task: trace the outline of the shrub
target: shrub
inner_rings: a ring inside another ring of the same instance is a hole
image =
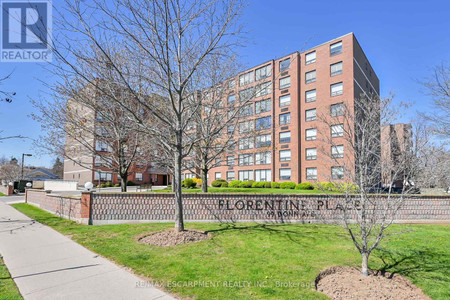
[[[236,188],[239,187],[242,182],[239,180],[235,180],[231,181],[228,185],[228,187],[232,188]]]
[[[134,186],[137,184],[133,183],[135,182],[129,181],[127,182],[127,186]]]
[[[284,182],[280,184],[280,188],[283,189],[295,189],[296,185],[294,182]]]
[[[197,187],[201,187],[202,183],[202,179],[196,178],[192,178],[196,184]]]
[[[101,186],[100,184],[101,188],[105,188],[106,186],[106,184],[101,184]]]
[[[105,187],[111,187],[111,184],[108,180],[105,184]]]
[[[264,182],[255,182],[252,184],[252,188],[264,188]]]
[[[271,188],[271,182],[266,182],[268,181],[262,183],[264,184],[263,187],[264,188]]]
[[[220,179],[212,181],[211,185],[213,186],[211,187],[221,187],[223,183],[227,183],[227,181],[223,179]]]
[[[239,187],[244,188],[251,188],[254,182],[255,181],[252,180],[248,181],[244,181],[240,183]]]
[[[223,182],[221,185],[222,188],[224,188],[228,187],[228,182]]]
[[[333,183],[329,182],[319,182],[314,184],[314,188],[317,190],[324,191],[331,191],[333,188]]]
[[[197,184],[192,178],[187,178],[182,181],[182,186],[183,186],[189,189],[190,188],[195,188]]]
[[[314,185],[313,184],[308,182],[303,182],[305,183],[300,183],[296,185],[295,189],[300,190],[312,190],[314,189]]]
[[[280,183],[276,182],[272,182],[271,184],[271,188],[276,188],[274,189],[280,188]]]
[[[115,184],[114,187],[120,187],[122,185],[118,184]]]

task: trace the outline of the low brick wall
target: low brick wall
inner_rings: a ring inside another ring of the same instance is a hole
[[[280,195],[262,194],[184,194],[184,215],[185,221],[200,222],[303,222],[310,223],[339,221],[342,217],[342,211],[339,206],[343,204],[346,197],[339,195],[304,195],[284,194]],[[175,213],[175,203],[173,194],[117,193],[93,193],[91,197],[90,212],[91,224],[109,224],[143,222],[173,222]],[[430,196],[412,195],[406,200],[396,216],[397,222],[445,222],[450,220],[450,196]]]
[[[71,197],[51,194],[51,191],[46,190],[30,189],[26,189],[26,202],[47,211],[59,216],[62,217],[84,223],[84,221],[82,218],[82,212],[81,197]]]
[[[0,193],[3,193],[5,195],[12,195],[13,193],[13,189],[15,189],[11,186],[7,185],[2,185],[0,182]]]
[[[343,216],[342,206],[346,199],[343,195],[322,195],[312,194],[308,195],[288,194],[273,195],[269,194],[184,194],[183,202],[185,222],[272,222],[277,223],[286,222],[307,223],[332,222],[341,220]],[[175,202],[173,194],[157,193],[82,193],[81,198],[53,195],[49,191],[33,189],[27,189],[26,196],[27,202],[59,216],[83,223],[96,225],[107,224],[157,222],[173,222],[175,213]],[[409,223],[418,222],[431,223],[450,222],[450,196],[434,196],[412,195],[407,198],[396,215],[395,220],[400,223],[405,222]],[[359,205],[356,196],[352,204],[357,209]]]

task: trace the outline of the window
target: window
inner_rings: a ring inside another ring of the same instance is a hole
[[[143,179],[143,174],[141,173],[135,173],[135,179],[138,181],[142,181]]]
[[[308,65],[312,63],[316,62],[316,51],[312,51],[314,52],[311,52],[307,54],[306,53],[305,60],[305,64]]]
[[[261,84],[257,86],[256,87],[255,96],[258,97],[264,96],[267,95],[272,92],[272,83],[270,82],[266,82]]]
[[[220,158],[216,158],[215,161],[214,167],[217,167],[222,165],[222,158],[218,157]]]
[[[111,157],[102,157],[98,155],[96,155],[94,165],[97,166],[111,166],[113,162]]]
[[[267,169],[263,170],[255,170],[255,181],[259,182],[262,181],[271,181],[271,171],[270,169]]]
[[[241,108],[241,116],[245,117],[250,116],[254,115],[253,114],[253,104],[251,103],[246,105]]]
[[[290,77],[289,75],[288,77],[282,78],[279,80],[279,85],[280,87],[278,88],[282,89],[289,88],[291,84]]]
[[[331,169],[332,179],[344,179],[344,168],[340,166],[336,167],[332,167]]]
[[[305,75],[305,80],[306,84],[312,83],[316,81],[316,70],[312,70],[314,71],[307,72]]]
[[[96,151],[109,152],[110,148],[105,142],[101,141],[96,141]]]
[[[227,127],[227,133],[230,134],[234,133],[235,129],[235,125],[230,125],[228,126]]]
[[[233,156],[227,156],[227,166],[234,166],[235,164],[235,157]]]
[[[234,150],[235,148],[235,141],[231,140],[228,140],[227,143],[228,150]]]
[[[335,76],[341,74],[342,74],[343,70],[343,63],[341,62],[337,62],[339,63],[332,64],[330,67],[330,76]]]
[[[280,180],[290,180],[291,178],[291,169],[280,169]]]
[[[228,89],[235,89],[236,85],[236,81],[233,79],[231,79],[228,83]]]
[[[185,173],[185,178],[195,178],[195,174],[193,173],[187,173],[186,175]]]
[[[265,100],[257,101],[255,104],[255,113],[257,114],[265,112],[271,111],[271,99],[267,99]]]
[[[253,165],[253,154],[242,154],[240,155],[239,156],[239,165],[242,166],[246,166]]]
[[[247,121],[239,123],[239,133],[247,133],[252,131],[254,126],[253,125],[253,120],[249,120],[251,121]]]
[[[255,154],[255,164],[257,165],[266,164],[270,164],[271,162],[271,152],[260,152]]]
[[[256,136],[255,143],[255,148],[268,147],[271,145],[271,135],[269,134],[265,134],[267,135],[262,135]]]
[[[253,71],[251,71],[242,75],[240,75],[239,80],[239,85],[242,86],[252,83],[254,79],[254,76]]]
[[[307,129],[306,132],[306,139],[307,141],[316,140],[317,136],[317,129],[315,128],[310,128],[312,129]]]
[[[334,117],[342,116],[344,113],[343,103],[339,103],[337,104],[331,105],[330,109],[331,113],[331,116]]]
[[[338,124],[336,125],[332,125],[331,128],[331,136],[334,137],[342,137],[344,134],[344,129],[343,124]]]
[[[332,146],[331,151],[332,158],[343,158],[344,156],[344,146],[342,145],[338,145],[336,146]]]
[[[331,45],[330,46],[330,56],[332,56],[342,53],[342,41],[335,43]]]
[[[239,180],[242,181],[246,181],[253,180],[253,171],[249,170],[250,171],[239,171]]]
[[[272,72],[272,67],[271,65],[267,65],[267,66],[262,67],[258,69],[257,68],[255,72],[256,80],[257,81],[266,78],[272,75],[271,70]]]
[[[279,118],[281,119],[279,121],[281,126],[282,125],[290,124],[291,120],[291,118],[290,113],[286,113],[284,114],[280,114]]]
[[[317,148],[310,148],[306,149],[306,160],[316,160],[317,158]]]
[[[309,122],[307,121],[312,121],[316,120],[316,109],[305,110],[306,116],[306,121]]]
[[[215,172],[215,180],[221,179],[221,172]]]
[[[271,127],[271,116],[267,116],[267,117],[260,118],[255,120],[255,124],[256,124],[255,128],[257,131],[266,129],[270,129]]]
[[[309,180],[316,180],[317,178],[317,168],[313,167],[315,168],[306,168],[306,179]]]
[[[341,81],[340,83],[332,84],[331,87],[331,96],[335,96],[342,95],[343,93],[343,84]]]
[[[306,100],[307,103],[316,101],[316,89],[312,90],[310,90],[305,92],[305,96]]]
[[[250,88],[246,89],[239,91],[239,100],[242,102],[247,101],[253,98],[254,96],[253,92],[254,94],[253,88]]]
[[[280,156],[280,161],[290,161],[291,159],[291,150],[282,150],[279,152]]]
[[[94,180],[97,181],[99,180],[104,181],[111,181],[112,179],[112,173],[110,173],[98,171],[94,173]]]
[[[227,101],[227,103],[230,107],[230,105],[234,105],[234,104],[236,100],[236,95],[234,94],[230,95],[229,94]]]
[[[290,105],[291,97],[290,95],[284,95],[279,98],[279,106],[282,107],[288,106]]]
[[[289,143],[291,140],[291,132],[289,131],[287,132],[281,132],[279,136],[279,139],[280,143]]]
[[[249,138],[244,138],[239,140],[239,150],[241,150],[252,149],[254,145],[253,140],[252,138],[248,137]]]
[[[290,58],[289,58],[287,59],[286,59],[282,61],[281,60],[279,64],[280,72],[282,72],[289,69],[290,67]]]
[[[235,180],[235,172],[233,171],[228,171],[227,174],[227,181],[230,181]]]

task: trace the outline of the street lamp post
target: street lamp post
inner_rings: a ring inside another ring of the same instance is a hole
[[[21,178],[23,181],[24,171],[24,158],[25,156],[30,157],[33,155],[31,154],[27,154],[23,153],[22,155],[22,159],[21,174]]]

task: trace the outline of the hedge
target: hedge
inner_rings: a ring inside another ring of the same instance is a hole
[[[197,184],[192,178],[187,178],[182,181],[182,186],[188,188],[195,188]]]
[[[312,190],[314,189],[314,185],[312,183],[306,182],[304,183],[300,183],[296,185],[295,189],[300,190]]]
[[[292,182],[284,182],[280,184],[280,188],[283,189],[295,189],[296,185],[296,183]]]
[[[221,187],[223,183],[227,183],[227,181],[223,179],[220,179],[212,181],[211,185],[213,186],[211,187]]]
[[[248,181],[244,181],[240,183],[239,187],[242,188],[251,188],[254,182],[255,181],[252,180]]]
[[[271,184],[271,188],[276,188],[274,189],[280,188],[280,183],[276,182],[272,182]]]
[[[232,188],[236,188],[241,186],[239,185],[243,182],[239,180],[234,180],[232,181],[228,184],[228,187]]]

